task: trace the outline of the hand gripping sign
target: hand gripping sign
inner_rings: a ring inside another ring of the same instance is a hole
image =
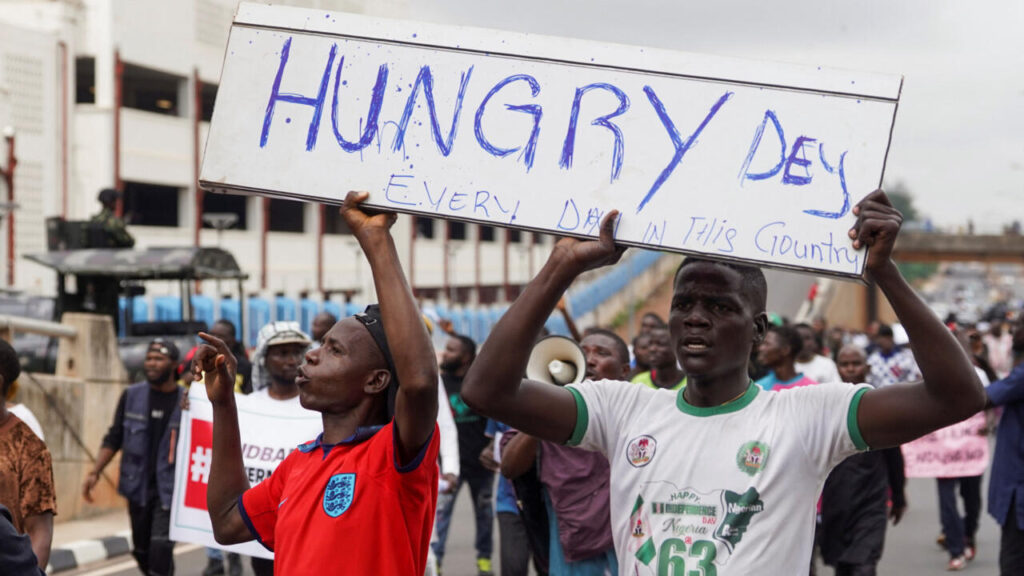
[[[864,253],[853,250],[847,232],[854,222],[851,206],[880,185],[902,82],[902,77],[755,62],[515,33],[367,18],[358,15],[242,3],[232,27],[200,179],[206,189],[260,194],[339,204],[349,189],[369,191],[370,206],[409,213],[575,236],[596,236],[602,215],[620,209],[615,239],[624,244],[848,277],[862,274]]]
[[[173,541],[196,543],[253,556],[272,558],[273,554],[255,541],[237,545],[225,546],[214,541],[206,500],[212,458],[213,436],[212,410],[204,386],[200,383],[191,387],[189,395],[190,409],[182,413],[181,438],[177,446],[175,475],[176,479],[172,503],[170,536]],[[238,395],[236,399],[244,465],[250,484],[254,486],[272,475],[278,464],[300,444],[316,438],[322,431],[322,420],[319,413],[306,410],[294,403],[277,401],[264,396],[246,396]]]

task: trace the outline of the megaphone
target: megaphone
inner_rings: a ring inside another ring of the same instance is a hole
[[[544,338],[537,342],[531,352],[526,369],[526,375],[528,379],[544,382],[561,386],[572,383],[580,383],[585,379],[586,359],[582,350],[574,340],[563,336],[552,335]]]

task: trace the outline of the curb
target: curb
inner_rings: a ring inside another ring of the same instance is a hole
[[[88,564],[128,554],[131,550],[131,533],[129,529],[111,536],[98,539],[84,540],[69,543],[57,548],[52,549],[47,570],[48,574],[70,570],[84,566]]]

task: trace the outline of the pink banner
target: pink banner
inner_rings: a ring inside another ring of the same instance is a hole
[[[967,420],[934,432],[912,442],[902,445],[902,451],[905,462],[906,476],[914,478],[948,478],[977,476],[983,474],[988,467],[989,459],[988,438],[980,434],[986,427],[985,412],[979,412]]]

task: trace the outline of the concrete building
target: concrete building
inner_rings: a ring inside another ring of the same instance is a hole
[[[19,207],[4,219],[0,239],[3,277],[9,287],[35,294],[54,294],[54,273],[22,258],[21,254],[46,250],[45,219],[56,216],[83,221],[100,209],[95,197],[100,189],[113,186],[123,191],[122,210],[139,247],[195,245],[220,246],[232,252],[250,277],[244,288],[253,297],[367,302],[375,300],[368,267],[334,207],[255,197],[204,194],[196,184],[236,0],[0,0],[0,126],[13,128],[15,138],[0,142],[0,169],[4,169],[8,142],[14,142],[17,160],[12,201]],[[425,300],[448,304],[488,305],[510,301],[541,264],[551,248],[551,237],[478,225],[402,216],[394,231],[400,254],[416,294]],[[400,17],[407,11],[407,0],[308,0],[277,3]],[[233,214],[236,221],[229,230],[214,230],[210,214]],[[176,286],[150,287],[147,298],[176,293]],[[198,291],[218,301],[222,295],[216,285],[205,283]]]

